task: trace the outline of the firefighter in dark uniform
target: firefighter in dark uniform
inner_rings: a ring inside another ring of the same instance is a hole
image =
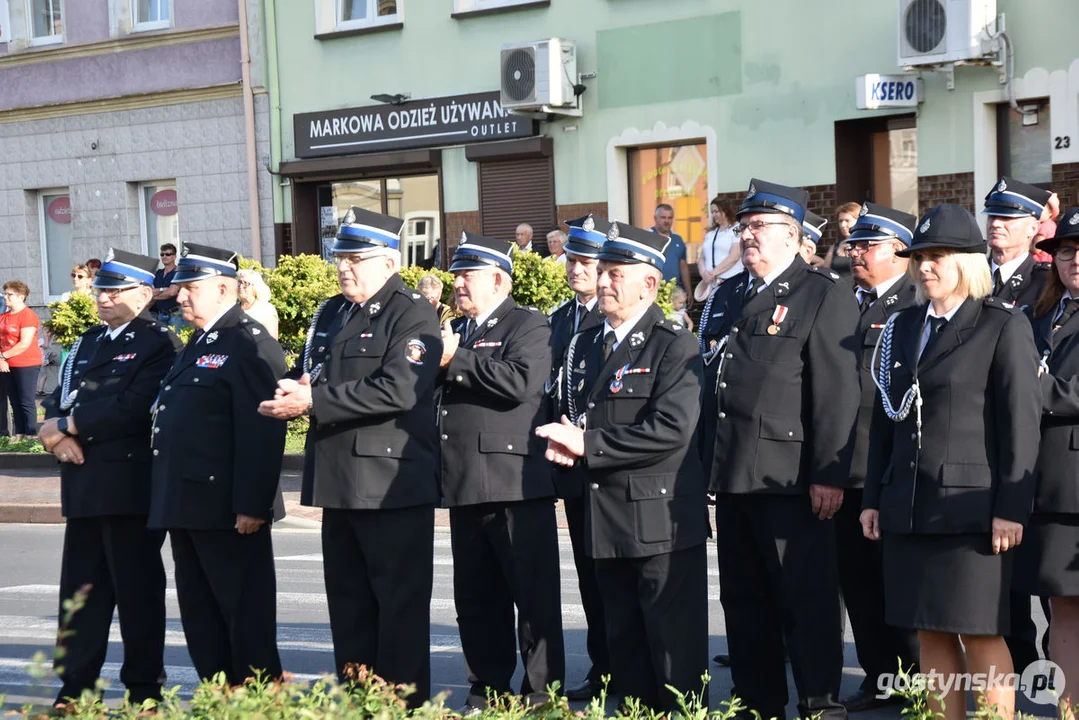
[[[1051,599],[1052,616],[1048,633],[1050,646],[1047,656],[1060,666],[1064,678],[1079,678],[1079,669],[1072,643],[1079,634],[1079,568],[1074,560],[1079,542],[1079,448],[1075,442],[1079,435],[1079,316],[1079,207],[1069,209],[1060,217],[1055,237],[1040,241],[1037,248],[1052,254],[1054,261],[1045,292],[1032,311],[1034,336],[1041,361],[1039,375],[1042,403],[1041,435],[1034,509],[1015,560],[1015,587],[1019,592]],[[1072,717],[1076,691],[1066,683],[1058,702],[1058,717]]]
[[[536,434],[548,440],[547,458],[563,466],[579,465],[588,484],[585,533],[587,553],[593,558],[605,613],[614,694],[638,699],[649,709],[675,711],[680,705],[668,685],[682,693],[709,696],[701,677],[707,670],[708,619],[706,541],[709,533],[705,476],[695,444],[702,365],[694,338],[683,326],[666,319],[655,302],[669,238],[615,221],[601,250],[597,289],[605,322],[575,336],[564,363],[566,384],[561,421],[538,428]]]
[[[438,436],[435,422],[434,388],[442,349],[437,316],[425,298],[405,286],[399,275],[402,220],[351,207],[332,247],[342,293],[324,302],[312,324],[303,358],[280,384],[276,398],[261,405],[262,414],[287,420],[307,413],[311,419],[305,458],[302,504],[323,508],[322,543],[326,589],[338,676],[345,681],[347,664],[364,665],[394,684],[414,684],[417,691],[408,697],[409,705],[419,708],[430,696],[430,604],[433,576],[434,508],[438,500]],[[320,360],[319,366],[309,366],[313,355]]]
[[[152,410],[153,483],[148,526],[168,530],[175,564],[176,588],[188,649],[199,676],[205,679],[223,671],[231,684],[239,684],[259,670],[274,679],[282,673],[276,641],[276,581],[270,527],[275,502],[280,500],[279,482],[287,423],[258,414],[259,403],[272,397],[286,369],[281,347],[259,323],[247,317],[237,303],[236,253],[207,246],[185,244],[173,282],[181,287],[178,297],[184,320],[197,328],[166,376]]]
[[[903,701],[900,696],[881,700],[878,679],[883,674],[896,672],[900,662],[905,670],[917,665],[917,634],[910,630],[892,627],[885,622],[884,589],[879,545],[865,538],[859,521],[868,450],[869,429],[877,393],[870,369],[875,346],[888,317],[899,311],[915,305],[915,286],[907,274],[908,260],[895,254],[911,245],[917,216],[867,201],[863,206],[847,240],[856,295],[861,315],[859,327],[861,401],[855,427],[855,439],[850,472],[851,486],[845,491],[843,504],[835,517],[840,585],[854,636],[858,659],[866,675],[858,691],[842,701],[849,712],[857,712]]]
[[[464,316],[444,325],[440,407],[441,487],[445,505],[449,507],[454,576],[454,596],[462,647],[470,685],[463,714],[475,715],[485,708],[488,688],[496,694],[508,694],[516,665],[515,650],[518,642],[525,670],[520,693],[531,705],[545,704],[549,685],[564,682],[564,653],[555,494],[551,470],[543,457],[543,444],[532,431],[545,420],[548,411],[544,390],[550,374],[550,331],[544,315],[533,309],[519,307],[510,296],[512,265],[510,243],[465,233],[448,269],[455,274],[454,289],[457,306]],[[518,615],[516,641],[514,631],[514,605]]]
[[[55,660],[63,683],[56,702],[79,697],[83,690],[94,690],[106,655],[113,612],[118,609],[125,656],[120,675],[134,705],[161,698],[165,628],[165,573],[160,552],[165,532],[146,529],[150,498],[150,406],[180,346],[179,338],[144,312],[151,299],[156,259],[112,249],[94,279],[99,315],[105,325],[96,325],[77,339],[61,371],[61,383],[45,402],[46,420],[38,431],[41,443],[61,461],[61,503],[66,521],[60,583],[60,618],[64,617],[63,603],[85,585],[92,586],[83,608],[72,617],[64,658]]]
[[[1029,311],[1041,296],[1050,268],[1048,263],[1037,263],[1031,253],[1031,243],[1038,230],[1040,221],[1048,218],[1048,206],[1053,196],[1052,192],[1003,176],[986,197],[983,213],[988,216],[988,243],[991,254],[991,269],[993,277],[993,296],[1004,302]],[[1038,660],[1037,628],[1031,616],[1031,598],[1022,591],[1017,590],[1011,605],[1011,629],[1007,641],[1017,668],[1021,669]],[[1042,605],[1048,618],[1049,609],[1048,604],[1043,598]],[[1047,648],[1048,637],[1042,646]]]
[[[839,718],[847,716],[838,698],[843,665],[842,625],[833,517],[843,502],[843,489],[848,486],[852,431],[858,407],[857,362],[858,307],[849,288],[830,270],[808,266],[798,254],[807,197],[806,191],[754,180],[738,212],[745,272],[720,285],[711,304],[705,362],[714,367],[708,387],[716,396],[703,410],[715,413],[714,443],[709,490],[715,492],[721,596],[727,623],[732,676],[737,695],[764,717],[784,717],[787,700],[784,643],[789,654],[802,714]]]
[[[899,254],[911,257],[911,275],[917,277],[919,304],[891,316],[881,336],[873,373],[880,391],[871,424],[861,520],[865,537],[881,541],[887,623],[918,630],[921,672],[955,678],[960,673],[1009,675],[1014,667],[1003,637],[1008,632],[1014,552],[1007,552],[1020,544],[1033,500],[1041,405],[1037,374],[1038,362],[1030,324],[1019,310],[988,296],[993,280],[983,257],[987,247],[973,215],[962,206],[944,203],[923,215],[910,247]],[[989,685],[983,692],[985,701],[1003,717],[1013,716],[1015,686]],[[947,720],[966,718],[966,687],[957,695],[940,686]],[[928,699],[933,712],[942,712],[933,692]]]
[[[567,281],[576,295],[550,314],[552,371],[548,389],[551,406],[550,420],[557,421],[561,412],[561,402],[566,386],[563,374],[563,363],[567,349],[574,335],[602,324],[603,316],[598,307],[596,288],[597,257],[610,224],[605,220],[591,215],[567,221],[569,227],[568,240],[565,247]],[[602,677],[611,673],[605,630],[605,620],[592,561],[587,554],[584,531],[585,521],[584,477],[578,469],[555,468],[554,480],[558,497],[562,498],[577,572],[579,589],[587,626],[586,645],[591,664],[583,685],[566,690],[568,700],[588,700],[598,695],[602,687]]]

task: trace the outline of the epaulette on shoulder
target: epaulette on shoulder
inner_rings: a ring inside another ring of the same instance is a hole
[[[1051,268],[1051,263],[1047,262],[1036,262],[1032,270],[1034,272],[1046,272]]]
[[[687,331],[685,326],[681,323],[668,319],[664,319],[656,324],[656,327],[667,331],[674,334],[678,334]]]
[[[421,294],[406,286],[405,286],[398,289],[397,292],[403,295],[408,298],[413,302],[416,302],[423,298],[422,294]]]
[[[988,307],[1012,313],[1022,313],[1021,309],[1012,303],[1004,302],[995,297],[990,296],[983,299],[983,304]]]
[[[269,333],[257,322],[248,317],[241,318],[241,325],[247,332],[250,335],[257,340],[261,340],[264,336],[269,338]]]
[[[839,281],[840,275],[836,273],[829,268],[825,268],[816,266],[810,266],[808,269],[808,273],[815,276],[827,279],[834,283]]]

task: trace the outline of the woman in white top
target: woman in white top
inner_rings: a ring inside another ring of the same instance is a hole
[[[252,269],[244,269],[237,273],[241,306],[246,314],[263,325],[273,338],[278,339],[279,329],[278,313],[275,307],[270,303],[271,291],[260,273]]]
[[[698,264],[701,280],[694,294],[697,301],[703,302],[715,287],[723,281],[742,272],[741,256],[742,250],[740,239],[730,228],[737,214],[734,205],[720,196],[716,196],[710,203],[710,211],[712,226],[706,234],[699,257]]]

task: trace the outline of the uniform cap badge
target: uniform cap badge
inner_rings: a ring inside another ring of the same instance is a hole
[[[620,233],[618,229],[617,223],[612,223],[608,231],[607,235],[607,239],[612,241],[617,239],[620,237]]]
[[[1079,213],[1077,213],[1072,215],[1068,222],[1071,226],[1079,225]]]
[[[927,232],[931,225],[931,218],[927,218],[925,222],[919,227],[919,232],[923,234]]]
[[[859,214],[860,217],[864,216],[869,213],[868,212],[868,207],[867,203],[863,203],[860,209]]]
[[[586,218],[582,224],[582,229],[586,232],[590,232],[594,231],[595,225],[594,221],[591,215]]]
[[[1006,181],[1002,178],[999,183],[996,190],[998,192],[1004,192],[1007,188]]]

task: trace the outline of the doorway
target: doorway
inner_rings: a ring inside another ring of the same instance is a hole
[[[870,201],[915,215],[919,214],[916,116],[912,114],[862,119],[836,121],[835,126],[836,180],[836,203]]]

